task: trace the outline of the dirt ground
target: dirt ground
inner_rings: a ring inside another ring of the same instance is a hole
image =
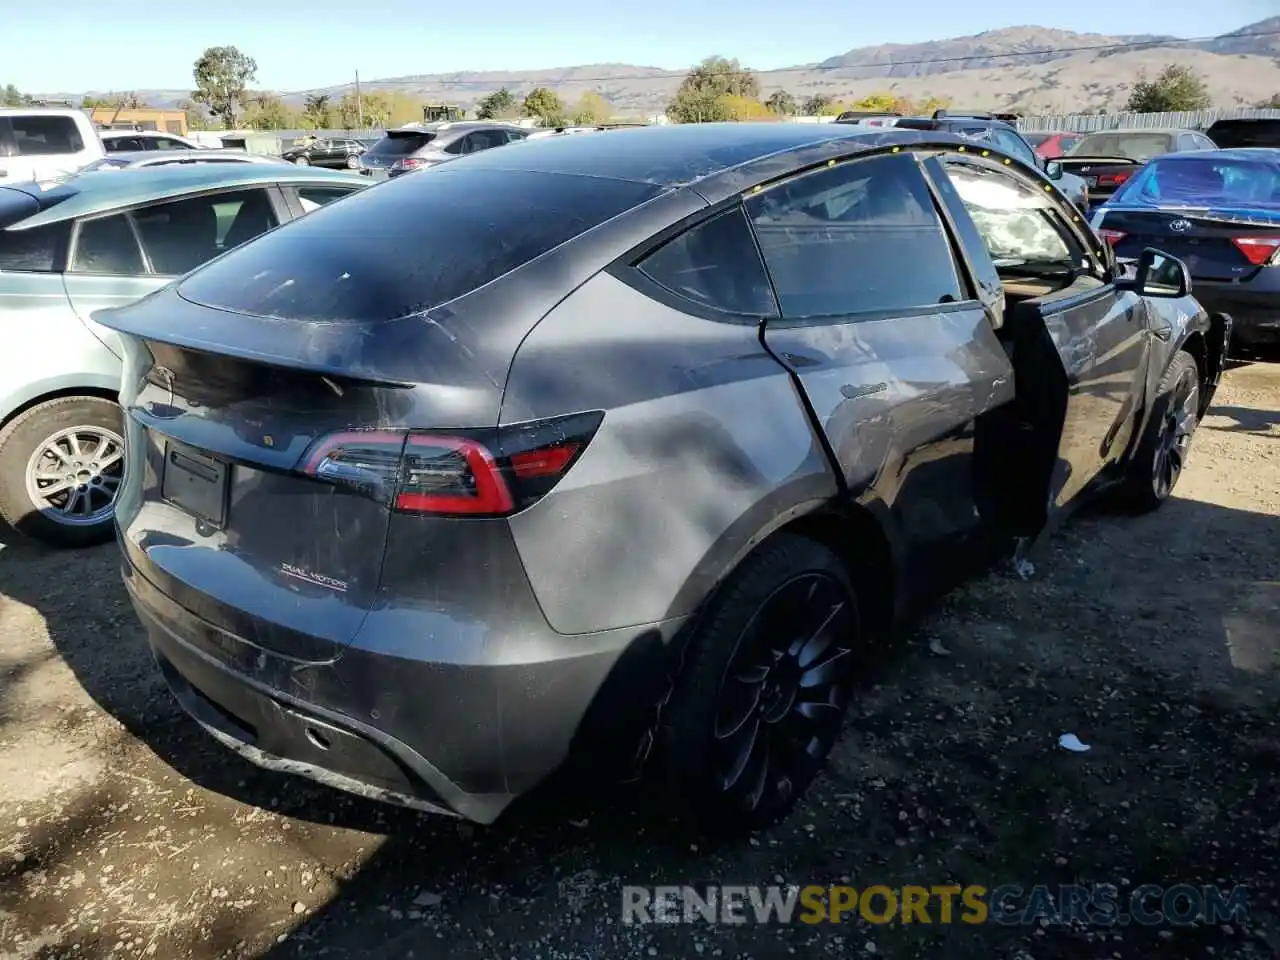
[[[903,645],[872,666],[829,770],[790,822],[747,843],[715,849],[696,845],[651,814],[643,790],[529,810],[486,830],[385,807],[252,767],[207,738],[170,700],[151,663],[117,577],[115,547],[75,555],[50,554],[13,541],[0,549],[0,960],[70,957],[248,958],[351,957],[563,958],[852,956],[982,958],[1264,957],[1280,953],[1280,806],[1280,730],[1280,364],[1234,368],[1201,430],[1175,500],[1156,515],[1134,519],[1096,510],[1079,517],[1048,545],[1030,582],[991,572],[928,611]],[[856,884],[1083,883],[1249,885],[1251,909],[1247,922],[1176,929],[953,926],[624,926],[619,922],[622,884],[838,883]],[[1069,753],[1056,743],[1066,731],[1093,746],[1088,753]]]

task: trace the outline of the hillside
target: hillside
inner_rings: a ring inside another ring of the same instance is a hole
[[[843,100],[885,91],[917,99],[939,96],[968,107],[1016,107],[1024,111],[1071,112],[1122,108],[1134,82],[1176,61],[1202,73],[1218,106],[1250,106],[1280,91],[1280,17],[1272,17],[1210,41],[1190,45],[1168,37],[1089,34],[1032,26],[1019,26],[922,44],[889,44],[853,49],[819,63],[759,73],[763,94],[782,88],[801,98],[819,93]],[[502,86],[520,95],[539,85],[551,88],[567,101],[593,90],[608,99],[621,114],[647,114],[661,111],[679,86],[683,74],[654,67],[607,63],[524,72],[463,72],[414,75],[372,80],[361,84],[366,91],[397,92],[423,100],[468,106]],[[155,105],[173,105],[189,97],[186,89],[137,91],[144,100]],[[326,93],[336,99],[353,88],[350,83],[315,90],[295,91],[284,96],[291,105],[300,105],[306,94]],[[51,98],[76,99],[83,94],[46,94]],[[1114,49],[1117,44],[1139,44],[1132,50]]]

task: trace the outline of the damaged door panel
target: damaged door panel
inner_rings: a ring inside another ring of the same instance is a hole
[[[974,297],[961,273],[917,159],[905,154],[875,157],[797,176],[749,198],[747,209],[778,295],[781,318],[765,322],[764,345],[792,372],[804,394],[851,496],[884,503],[916,574],[931,580],[955,559],[945,547],[959,547],[981,529],[973,456],[975,420],[1013,399],[1013,367],[997,339],[986,307]]]

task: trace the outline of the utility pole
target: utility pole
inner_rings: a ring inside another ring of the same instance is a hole
[[[359,128],[363,131],[365,127],[364,123],[362,99],[360,85],[358,69],[355,72],[355,90],[357,99],[358,117]]]

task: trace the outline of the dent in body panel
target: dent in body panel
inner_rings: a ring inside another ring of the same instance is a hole
[[[863,501],[881,501],[887,508],[895,537],[908,557],[919,547],[967,534],[980,524],[974,456],[974,424],[979,415],[1008,403],[1014,396],[1012,369],[983,309],[977,307],[858,322],[768,323],[765,343],[795,371],[852,494]]]
[[[6,418],[15,410],[34,399],[54,391],[73,389],[117,390],[120,378],[120,362],[102,342],[90,333],[69,305],[61,276],[57,274],[24,274],[0,272],[0,321],[6,345],[0,360],[0,419]]]
[[[686,587],[692,580],[718,580],[740,545],[758,534],[759,526],[795,503],[830,499],[838,489],[788,373],[762,347],[754,325],[704,319],[661,305],[608,274],[599,274],[553,310],[524,342],[513,364],[502,415],[502,424],[593,409],[606,410],[600,430],[570,472],[544,500],[510,520],[524,566],[548,621],[560,633],[584,633],[686,615],[699,593]]]

